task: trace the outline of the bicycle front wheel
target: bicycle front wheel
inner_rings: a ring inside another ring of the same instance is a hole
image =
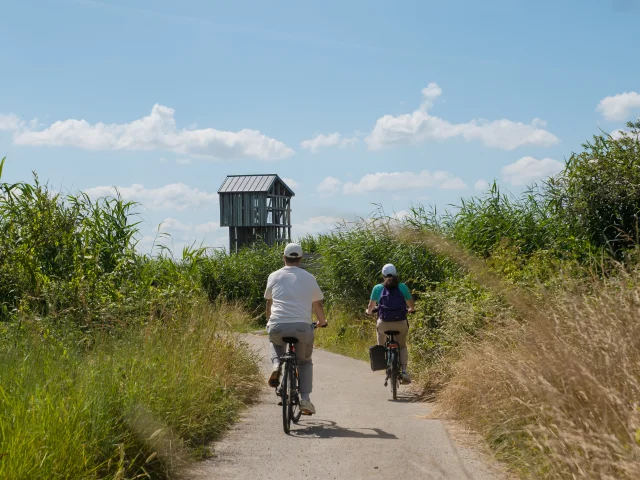
[[[390,360],[390,367],[391,371],[389,376],[391,385],[391,391],[393,400],[397,399],[398,376],[397,361],[398,353],[396,350],[392,350]]]
[[[292,397],[291,395],[290,362],[285,360],[283,367],[283,383],[281,389],[283,424],[284,432],[288,434],[290,431],[290,427],[292,418],[291,411],[291,405]]]

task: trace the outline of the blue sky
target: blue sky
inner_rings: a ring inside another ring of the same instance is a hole
[[[640,65],[636,60],[640,3],[634,0],[541,1],[353,1],[347,2],[155,0],[25,0],[3,3],[0,60],[0,156],[8,156],[3,181],[28,180],[34,170],[54,187],[105,195],[115,185],[126,196],[144,203],[144,236],[149,237],[161,221],[177,245],[204,238],[209,245],[224,245],[227,232],[218,228],[217,190],[227,174],[274,173],[294,181],[294,234],[327,230],[337,219],[368,215],[379,202],[390,212],[404,210],[412,203],[435,204],[441,209],[495,178],[505,187],[517,193],[526,184],[556,172],[566,158],[599,129],[612,133],[640,114]]]

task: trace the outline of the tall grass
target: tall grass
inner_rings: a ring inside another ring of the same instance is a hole
[[[224,307],[214,311],[205,303],[185,315],[166,322],[155,321],[118,339],[101,336],[89,352],[77,343],[79,335],[73,331],[64,332],[44,321],[26,320],[20,325],[6,326],[0,331],[3,348],[0,352],[0,453],[0,478],[160,478],[176,473],[184,463],[206,453],[207,444],[235,419],[240,408],[255,397],[258,371],[255,360],[241,341],[221,330],[225,317],[239,315],[237,311]]]
[[[382,281],[381,270],[383,265],[390,263],[394,264],[402,281],[417,292],[430,290],[449,276],[456,274],[458,268],[446,258],[438,255],[423,246],[397,240],[394,230],[394,224],[382,215],[370,221],[360,221],[338,230],[333,233],[319,236],[316,241],[314,261],[309,268],[315,274],[329,304],[355,313],[364,310],[373,286]]]
[[[338,307],[332,307],[327,311],[328,326],[317,331],[315,337],[315,344],[330,351],[362,360],[368,360],[368,347],[376,343],[375,319],[371,317],[367,318],[363,314],[357,315]]]
[[[135,252],[138,235],[136,205],[119,197],[94,200],[83,194],[63,195],[52,191],[35,177],[32,183],[0,184],[0,478],[22,479],[41,478],[166,478],[177,473],[184,463],[207,454],[207,443],[227,427],[256,393],[257,363],[242,342],[225,332],[231,326],[251,321],[245,311],[219,303],[214,309],[201,288],[200,266],[206,253],[201,249],[185,249],[180,260],[162,251],[155,258]]]
[[[247,308],[257,316],[264,312],[264,296],[268,275],[283,266],[283,247],[279,246],[269,247],[264,244],[257,244],[253,247],[243,249],[236,254],[231,254],[225,251],[217,251],[202,261],[199,267],[202,286],[212,302],[221,299],[229,301],[236,301],[241,300]]]
[[[631,479],[640,476],[640,411],[637,404],[640,391],[640,324],[637,320],[637,312],[640,305],[638,271],[600,286],[596,295],[567,296],[551,309],[538,309],[528,312],[526,323],[502,332],[500,337],[469,348],[469,352],[457,366],[458,371],[440,397],[447,409],[485,434],[486,438],[509,463],[517,466],[523,477]]]

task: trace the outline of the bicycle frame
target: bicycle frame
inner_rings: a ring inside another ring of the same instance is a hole
[[[276,389],[276,395],[280,397],[283,410],[283,428],[287,435],[290,431],[291,421],[298,424],[301,414],[300,408],[299,381],[299,377],[297,361],[295,350],[295,344],[289,342],[286,353],[280,357],[280,367],[282,374],[282,383],[280,388]]]
[[[396,400],[397,396],[397,390],[401,382],[402,374],[402,369],[400,363],[400,351],[399,344],[396,340],[394,334],[387,334],[385,343],[387,362],[386,376],[384,386],[387,387],[391,379],[391,388],[393,399]],[[378,313],[378,307],[373,309],[372,313]],[[415,312],[408,312],[409,315]]]
[[[386,336],[385,344],[387,360],[386,376],[384,386],[388,386],[389,381],[391,381],[391,388],[392,394],[394,401],[397,397],[397,389],[400,383],[401,375],[399,344],[395,339],[394,333]]]
[[[284,337],[283,340],[287,341],[287,351],[283,355],[279,357],[280,363],[280,370],[279,375],[283,379],[280,388],[276,388],[276,395],[281,398],[280,404],[283,408],[283,428],[287,435],[290,431],[291,421],[297,424],[302,414],[300,407],[299,374],[295,346],[296,338],[292,338]],[[312,323],[313,329],[317,328],[317,323]],[[326,327],[325,323],[321,328]],[[289,390],[290,395],[286,394]]]

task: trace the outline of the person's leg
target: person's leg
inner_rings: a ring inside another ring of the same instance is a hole
[[[313,327],[309,324],[299,324],[296,328],[296,336],[299,341],[296,345],[296,355],[299,372],[299,382],[300,392],[304,400],[309,400],[309,395],[312,391],[313,377],[313,366],[312,357],[314,337]]]
[[[272,364],[279,364],[279,359],[286,351],[286,346],[281,337],[288,335],[283,334],[283,324],[272,324],[267,327],[268,336],[271,344],[271,360]]]
[[[276,388],[279,384],[280,366],[279,358],[286,353],[286,346],[282,340],[283,334],[283,330],[282,325],[276,324],[272,324],[267,327],[267,330],[271,347],[270,346],[271,355],[272,369],[268,381],[269,386]]]
[[[386,336],[384,333],[385,329],[384,324],[388,322],[384,322],[378,318],[376,326],[377,336],[377,341],[378,345],[380,345],[385,346]]]
[[[400,332],[396,337],[396,341],[397,340],[400,347],[400,360],[403,372],[406,372],[408,361],[407,336],[409,327],[407,321],[402,322],[397,322],[398,324],[396,330]]]
[[[378,319],[377,327],[378,337],[378,344],[384,345],[384,341],[386,338],[385,331],[389,331],[391,330],[400,332],[394,336],[399,345],[400,361],[402,369],[403,380],[408,383],[410,382],[410,378],[406,372],[408,363],[407,335],[409,330],[408,321],[385,322]]]
[[[284,345],[277,345],[273,343],[271,343],[271,360],[272,364],[277,365],[280,363],[279,358],[286,353],[286,346]]]

